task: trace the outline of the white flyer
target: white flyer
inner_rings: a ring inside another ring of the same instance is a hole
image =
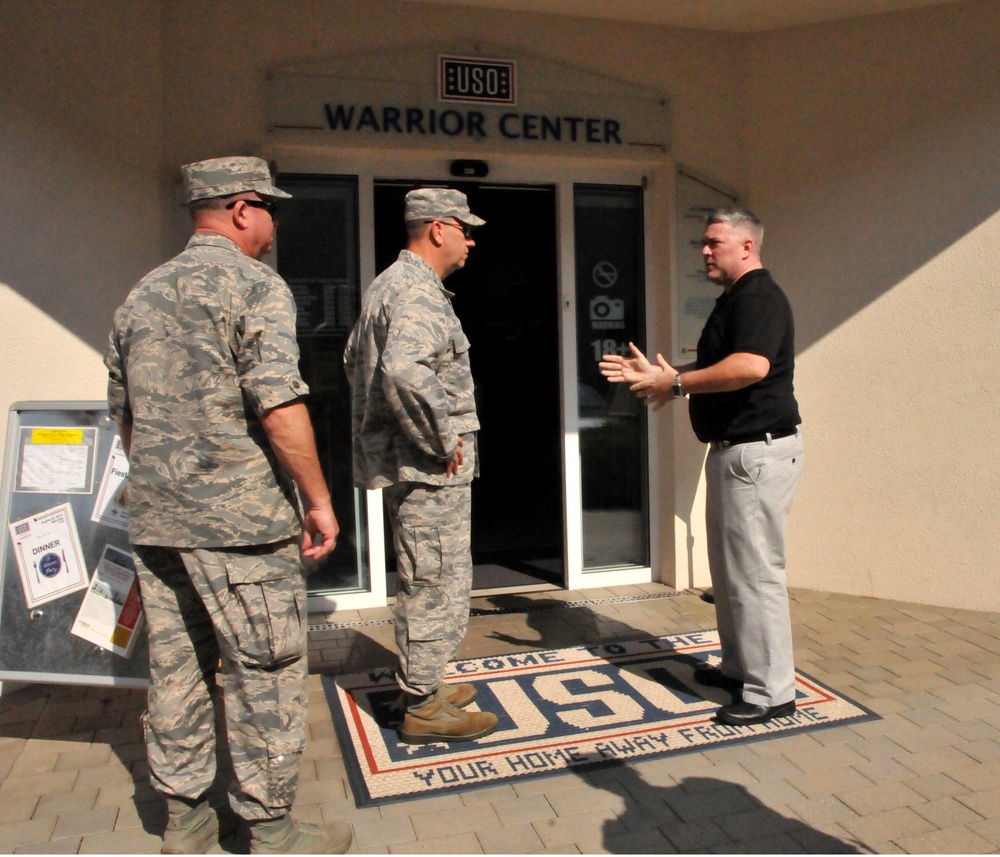
[[[103,477],[100,484],[91,520],[104,525],[127,531],[129,518],[127,503],[129,463],[120,437],[116,436],[107,460]]]
[[[12,538],[27,606],[29,610],[39,605],[85,588],[88,583],[78,535],[70,503],[65,503],[38,514],[9,524],[9,530]]]
[[[88,427],[22,427],[20,431],[20,461],[16,477],[14,490],[20,492],[51,493],[92,493],[93,461],[98,430]]]
[[[135,566],[131,554],[110,545],[106,545],[71,629],[71,633],[106,650],[126,658],[131,656],[143,619],[143,614]]]

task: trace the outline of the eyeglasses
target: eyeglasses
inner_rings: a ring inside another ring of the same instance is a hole
[[[277,202],[270,200],[250,199],[236,199],[226,204],[225,209],[233,209],[237,203],[242,202],[249,206],[266,210],[271,217],[273,221],[277,222]]]
[[[472,231],[473,227],[465,223],[457,223],[441,220],[427,220],[426,223],[431,223],[438,222],[444,225],[450,226],[461,230],[466,239],[472,239]]]

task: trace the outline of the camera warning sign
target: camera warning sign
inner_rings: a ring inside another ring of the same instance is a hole
[[[604,295],[600,295],[591,299],[589,306],[589,312],[592,328],[601,330],[624,329],[625,325],[625,308],[623,299],[617,299]]]

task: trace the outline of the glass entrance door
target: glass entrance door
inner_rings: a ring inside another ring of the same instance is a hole
[[[405,243],[402,201],[407,191],[422,184],[456,186],[468,195],[472,210],[486,219],[465,268],[446,280],[468,337],[482,428],[479,438],[482,475],[473,486],[473,553],[476,591],[601,586],[648,579],[651,567],[647,414],[625,388],[606,384],[597,367],[602,352],[626,349],[630,340],[644,347],[647,270],[643,190],[640,184],[585,184],[566,174],[554,174],[549,184],[459,182],[445,179],[419,180],[301,172],[280,174],[277,183],[295,195],[280,206],[276,266],[296,296],[302,373],[311,390],[309,406],[341,530],[337,550],[309,579],[310,596],[331,596],[324,602],[334,608],[376,605],[395,590],[395,559],[379,493],[356,490],[351,482],[350,393],[342,367],[343,349],[370,278],[393,263]]]
[[[464,268],[445,280],[446,289],[455,293],[454,306],[471,344],[471,357],[481,429],[477,440],[482,474],[473,484],[473,534],[474,590],[481,591],[545,585],[564,586],[564,534],[557,255],[556,195],[554,186],[497,185],[432,181],[375,181],[374,194],[376,264],[379,272],[392,264],[405,242],[402,205],[406,192],[418,186],[448,184],[467,193],[472,211],[485,219],[487,224],[474,232],[475,245]],[[391,594],[396,583],[390,543],[387,547],[387,588]]]
[[[293,197],[280,203],[277,238],[277,269],[294,293],[297,311],[297,337],[301,353],[300,371],[311,391],[306,400],[315,431],[318,452],[341,530],[334,553],[319,563],[308,579],[309,595],[333,592],[363,591],[369,588],[370,577],[367,556],[367,525],[362,492],[352,486],[350,392],[341,357],[358,312],[360,291],[358,255],[358,185],[356,176],[280,175],[277,183]]]
[[[643,203],[641,186],[581,185],[574,186],[575,265],[577,354],[582,530],[582,564],[584,573],[618,567],[649,566],[648,474],[645,406],[623,385],[609,384],[600,373],[598,364],[603,354],[614,353],[630,356],[629,341],[644,349],[645,301]]]

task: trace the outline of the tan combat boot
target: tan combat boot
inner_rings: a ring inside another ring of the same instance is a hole
[[[219,822],[214,808],[205,800],[192,807],[182,800],[167,796],[168,816],[167,826],[164,832],[161,854],[198,854],[205,853],[219,841]]]
[[[449,684],[442,683],[439,687],[439,692],[448,703],[458,708],[463,708],[472,703],[477,698],[477,689],[472,685],[467,683]]]
[[[399,732],[400,740],[409,744],[468,741],[482,738],[494,732],[498,724],[497,716],[488,712],[471,712],[458,708],[445,700],[444,692],[440,691],[418,707],[407,708]]]
[[[347,852],[353,837],[350,825],[342,822],[333,822],[323,825],[306,824],[293,820],[287,815],[281,818],[251,822],[250,854],[341,854]]]
[[[449,684],[442,683],[437,692],[441,694],[445,701],[457,708],[464,708],[473,702],[477,696],[477,689],[472,685],[467,683]],[[387,726],[398,730],[406,713],[409,696],[405,693],[401,692],[389,711]]]

